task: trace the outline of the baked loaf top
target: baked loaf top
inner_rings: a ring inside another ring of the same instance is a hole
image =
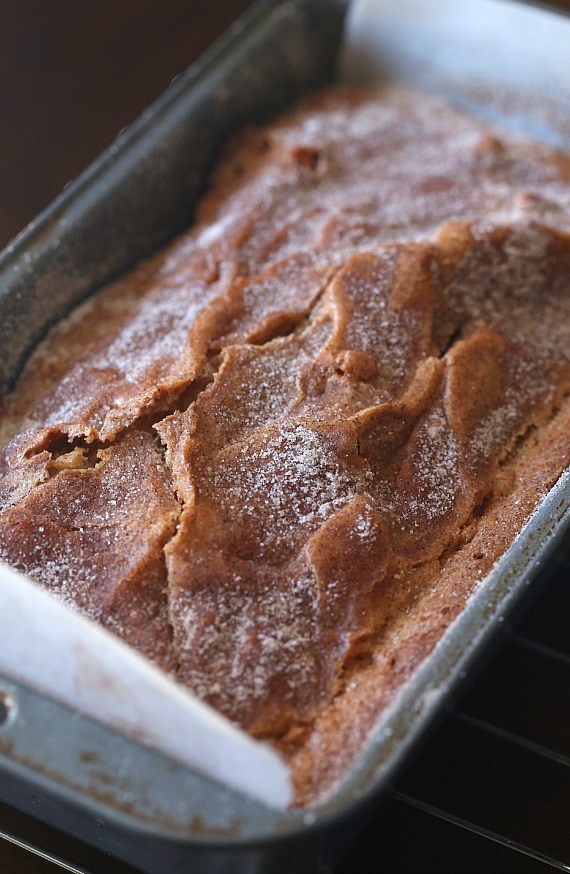
[[[272,740],[291,761],[300,805],[321,798],[347,770],[385,706],[430,650],[570,460],[570,159],[544,146],[506,139],[426,95],[393,88],[369,92],[337,89],[311,98],[288,117],[237,138],[227,150],[190,233],[79,308],[37,349],[1,415],[4,448],[0,455],[0,556],[130,643],[252,734]]]

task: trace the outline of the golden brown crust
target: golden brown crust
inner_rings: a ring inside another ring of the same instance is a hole
[[[341,778],[386,705],[436,643],[569,460],[570,320],[570,190],[566,159],[542,146],[504,140],[474,120],[421,95],[397,89],[371,93],[339,90],[312,98],[291,116],[239,138],[229,147],[191,232],[79,310],[34,354],[16,394],[5,403],[2,427],[9,441],[0,454],[0,555],[118,633],[251,733],[273,740],[291,761],[301,804],[315,801]]]

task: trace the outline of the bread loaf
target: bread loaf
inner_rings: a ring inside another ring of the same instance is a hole
[[[299,804],[311,804],[329,792],[350,766],[385,707],[425,658],[570,461],[570,159],[546,146],[506,137],[431,97],[397,88],[363,91],[337,88],[309,99],[287,117],[237,137],[226,150],[190,231],[111,286],[99,292],[57,327],[37,349],[1,412],[0,495],[0,557],[48,588],[65,602],[107,627],[246,730],[275,744],[292,763]]]

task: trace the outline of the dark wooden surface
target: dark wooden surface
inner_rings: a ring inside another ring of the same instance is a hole
[[[0,7],[0,248],[58,194],[80,172],[163,91],[172,79],[194,61],[229,24],[251,5],[252,0],[118,0],[98,0],[89,3],[78,0],[3,0]]]
[[[112,141],[121,129],[131,123],[154,98],[251,4],[251,0],[164,0],[160,3],[149,0],[49,0],[4,0],[0,7],[0,248],[43,208]],[[0,804],[0,827],[65,857],[67,853],[86,870],[126,874],[129,868],[101,856]],[[0,844],[0,873],[7,874],[54,874],[54,866],[2,840]],[[377,870],[378,852],[371,827],[341,869],[348,874]],[[379,815],[391,829],[390,815],[402,822],[397,803]],[[570,11],[570,0],[560,0],[555,5]]]

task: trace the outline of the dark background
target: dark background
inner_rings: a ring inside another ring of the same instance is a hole
[[[167,87],[171,80],[193,62],[216,37],[252,3],[246,0],[67,0],[0,0],[0,249],[35,216],[104,149]]]

